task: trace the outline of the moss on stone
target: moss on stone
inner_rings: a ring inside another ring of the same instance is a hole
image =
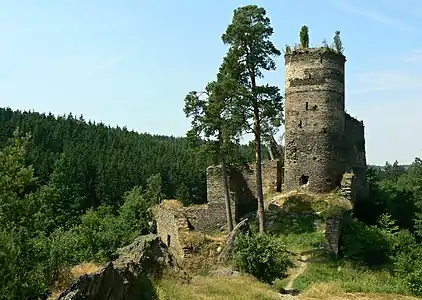
[[[296,213],[316,213],[324,217],[324,218],[336,215],[340,215],[344,212],[352,209],[352,204],[348,200],[341,196],[340,192],[337,190],[327,194],[316,194],[300,191],[293,191],[279,196],[273,199],[270,203],[277,205],[284,211],[295,214]]]

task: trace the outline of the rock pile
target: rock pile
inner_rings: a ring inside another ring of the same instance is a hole
[[[151,280],[161,277],[165,268],[178,268],[176,263],[172,256],[168,251],[166,246],[157,235],[150,234],[145,236],[140,236],[131,244],[119,250],[117,259],[107,264],[97,272],[81,276],[66,289],[58,298],[60,300],[73,300],[102,299],[113,300],[156,299],[155,291]]]

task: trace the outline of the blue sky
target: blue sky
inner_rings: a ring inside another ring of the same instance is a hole
[[[297,42],[299,29],[304,24],[309,25],[311,43],[318,44],[325,38],[330,42],[335,30],[340,30],[347,58],[346,73],[346,106],[349,113],[364,121],[366,128],[367,161],[372,164],[380,164],[397,159],[402,163],[411,163],[416,156],[422,156],[422,33],[422,2],[417,0],[380,0],[374,1],[320,0],[316,1],[270,0],[265,1],[207,0],[131,0],[72,0],[2,1],[0,15],[0,104],[17,109],[34,110],[42,112],[83,114],[85,118],[139,131],[180,136],[184,135],[190,124],[182,112],[184,95],[189,91],[203,89],[207,82],[213,80],[226,50],[221,41],[221,35],[231,20],[233,11],[236,7],[248,4],[258,4],[266,8],[275,31],[273,41],[279,47]],[[267,75],[268,82],[279,86],[284,90],[284,60],[281,56],[278,60],[278,70]]]

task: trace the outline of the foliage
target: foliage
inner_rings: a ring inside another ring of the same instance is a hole
[[[235,9],[231,22],[222,36],[223,43],[228,45],[229,49],[221,68],[221,72],[237,83],[235,102],[236,115],[254,135],[256,151],[257,194],[258,202],[258,212],[260,232],[264,232],[264,222],[262,180],[262,161],[261,136],[269,133],[266,129],[271,129],[282,123],[283,116],[282,111],[282,97],[278,87],[260,83],[264,76],[264,71],[271,71],[276,69],[275,59],[282,54],[274,45],[270,39],[273,33],[273,29],[270,25],[270,20],[267,16],[264,8],[252,4]]]
[[[340,36],[340,31],[336,31],[333,40],[333,47],[337,53],[342,54],[344,50]]]
[[[78,216],[88,209],[103,204],[108,204],[116,208],[122,204],[124,193],[139,185],[146,186],[148,177],[159,173],[163,184],[163,192],[166,198],[174,198],[177,190],[185,189],[185,204],[204,203],[206,196],[206,186],[205,173],[206,167],[213,163],[212,155],[187,147],[188,142],[187,138],[180,138],[137,133],[120,127],[113,128],[100,123],[95,123],[69,115],[56,117],[51,114],[41,114],[33,112],[14,111],[8,108],[0,108],[0,149],[4,148],[13,137],[13,133],[18,127],[23,133],[30,132],[32,137],[29,141],[25,157],[26,166],[32,166],[37,180],[36,185],[26,187],[31,191],[47,184],[56,190],[55,204],[62,217],[53,221],[69,227],[79,222]],[[252,161],[255,155],[247,146],[239,146],[241,155],[248,161]]]
[[[281,240],[269,235],[261,234],[251,236],[245,235],[239,236],[235,243],[235,248],[234,263],[240,270],[251,274],[264,282],[269,283],[273,282],[277,278],[285,277],[288,269],[294,265],[289,254],[287,253],[285,244]]]
[[[418,243],[413,235],[408,231],[404,230],[399,232],[397,236],[394,246],[396,256],[395,265],[396,271],[399,276],[404,279],[407,285],[412,292],[417,295],[422,295],[422,282],[421,278],[422,272],[422,264],[420,258],[422,254],[422,246]]]
[[[301,28],[300,33],[300,43],[302,48],[309,48],[309,30],[307,26],[305,25],[304,24]]]
[[[346,261],[335,261],[324,259],[308,265],[306,271],[294,282],[294,289],[304,290],[311,285],[321,283],[328,283],[338,285],[343,292],[352,293],[389,293],[409,295],[411,292],[402,278],[396,276],[387,270],[381,270],[371,269],[365,266],[358,266],[354,263]],[[333,292],[332,288],[328,291]]]
[[[229,231],[233,230],[233,223],[231,210],[228,177],[229,157],[233,156],[234,151],[241,135],[243,131],[243,127],[245,123],[238,111],[238,107],[232,104],[234,99],[240,96],[237,93],[237,82],[227,75],[223,66],[217,75],[217,80],[209,83],[204,93],[190,92],[185,98],[185,104],[184,111],[186,116],[191,118],[192,129],[189,132],[190,138],[194,137],[196,140],[201,136],[205,137],[206,143],[202,146],[208,146],[208,150],[215,155],[215,159],[221,166],[221,175],[224,187],[227,222]],[[203,94],[207,95],[206,100],[199,97]]]
[[[342,229],[343,232],[341,246],[342,244],[341,251],[344,258],[368,265],[380,265],[388,262],[390,251],[390,244],[387,235],[382,230],[375,226],[367,226],[363,223],[355,219],[351,219],[345,224]]]

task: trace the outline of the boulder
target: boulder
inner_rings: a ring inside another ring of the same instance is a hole
[[[84,275],[75,280],[58,298],[60,300],[72,300],[105,299],[110,300],[157,299],[152,280],[161,277],[165,268],[178,268],[176,262],[168,251],[166,246],[157,235],[150,234],[138,237],[133,243],[123,248],[119,249],[117,259],[107,264],[97,272]]]

